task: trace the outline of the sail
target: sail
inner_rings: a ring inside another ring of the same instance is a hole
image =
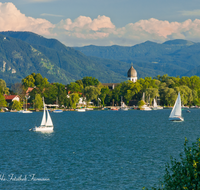
[[[46,124],[46,113],[45,108],[46,110],[45,105],[43,100],[44,108],[43,117],[41,122],[41,126],[45,126]]]
[[[47,109],[47,119],[46,126],[53,126],[53,123],[49,113]]]
[[[179,91],[178,96],[177,98],[174,106],[169,117],[172,117],[181,116],[181,100],[180,93]]]
[[[153,103],[153,107],[157,107],[157,104],[155,99],[153,100],[154,102]]]

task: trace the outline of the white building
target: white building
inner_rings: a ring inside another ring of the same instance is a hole
[[[127,74],[128,80],[133,81],[131,82],[136,82],[137,80],[137,73],[135,69],[134,69],[132,65],[131,67],[128,71]]]

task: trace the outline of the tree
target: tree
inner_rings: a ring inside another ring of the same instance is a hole
[[[0,93],[0,107],[6,107],[7,105],[7,103],[4,96]]]
[[[34,75],[28,75],[28,76],[23,79],[22,78],[22,83],[26,90],[28,87],[34,87],[35,85],[35,80],[33,76]]]
[[[41,94],[36,94],[35,99],[36,100],[33,100],[34,105],[35,109],[41,109],[43,106],[43,101],[40,95]]]
[[[97,86],[99,83],[98,79],[97,79],[94,77],[87,77],[89,76],[85,77],[82,79],[83,85],[84,87],[89,86]]]
[[[105,105],[105,99],[106,97],[110,92],[109,88],[106,86],[101,89],[101,93],[99,97],[100,98],[103,105],[104,107]]]
[[[79,94],[77,93],[73,93],[68,96],[70,96],[69,101],[69,107],[71,107],[75,109],[76,107],[77,102],[78,104],[79,98]]]
[[[75,93],[74,92],[78,93],[79,91],[79,93],[82,92],[82,86],[81,88],[79,84],[75,82],[71,82],[71,83],[67,85],[67,91],[71,93]]]
[[[84,94],[86,98],[87,103],[88,102],[92,100],[97,100],[98,95],[100,95],[100,89],[98,87],[92,86],[86,86],[84,90]]]
[[[145,102],[142,100],[138,102],[138,107],[140,108],[145,105]]]
[[[175,159],[171,157],[171,164],[167,163],[164,176],[164,180],[161,182],[159,190],[179,190],[177,189],[184,190],[199,190],[200,188],[200,138],[194,143],[192,143],[192,146],[188,146],[188,142],[187,138],[185,138],[184,149],[184,153],[180,153],[180,162]],[[146,190],[148,189],[146,188],[142,188]],[[157,189],[155,188],[151,188],[155,190]]]
[[[0,93],[4,94],[8,94],[9,92],[9,88],[6,87],[6,82],[4,80],[0,79]]]
[[[45,102],[48,104],[52,104],[56,102],[56,98],[58,97],[58,91],[57,86],[53,84],[51,85],[49,84],[45,90],[43,94],[44,98],[45,98]]]
[[[22,109],[23,103],[19,101],[15,100],[11,103],[11,109],[14,110],[18,110],[18,111]]]

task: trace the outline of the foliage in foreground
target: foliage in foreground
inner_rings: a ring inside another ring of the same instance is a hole
[[[171,164],[167,164],[166,167],[165,172],[164,179],[161,183],[159,188],[154,187],[150,189],[157,190],[155,189],[162,190],[199,190],[200,188],[200,137],[195,144],[193,142],[192,146],[188,146],[188,141],[189,140],[185,139],[184,148],[184,154],[180,154],[180,162],[175,159],[171,158]],[[142,189],[147,190],[147,187]]]

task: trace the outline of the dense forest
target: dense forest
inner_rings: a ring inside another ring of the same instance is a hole
[[[159,104],[163,106],[173,106],[174,103],[177,97],[178,92],[180,92],[183,105],[187,105],[189,106],[196,105],[200,105],[200,79],[198,76],[186,77],[171,77],[166,74],[162,76],[159,75],[153,78],[149,77],[139,79],[134,83],[130,81],[126,81],[119,83],[112,91],[106,86],[102,85],[96,78],[92,77],[84,77],[83,79],[72,82],[67,85],[60,83],[49,83],[47,78],[43,78],[40,73],[37,74],[33,73],[22,79],[21,83],[16,83],[11,86],[10,89],[6,87],[6,84],[4,80],[0,79],[0,88],[1,96],[0,105],[1,107],[5,106],[4,94],[18,94],[23,100],[27,94],[27,90],[30,86],[33,90],[28,93],[28,102],[33,105],[37,102],[42,102],[40,98],[44,97],[47,104],[54,104],[58,99],[58,105],[70,108],[75,108],[78,102],[80,97],[85,97],[87,102],[93,101],[94,105],[109,106],[115,105],[120,106],[121,104],[121,97],[123,97],[123,100],[127,106],[133,101],[135,102],[135,107],[137,104],[142,98],[143,92],[146,96],[145,102],[151,105],[154,98],[158,100]]]

